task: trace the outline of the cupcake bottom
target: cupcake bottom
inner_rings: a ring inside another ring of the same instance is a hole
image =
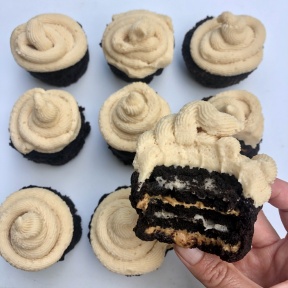
[[[32,76],[40,80],[45,83],[55,86],[60,87],[64,87],[68,86],[73,83],[77,82],[80,77],[83,76],[87,69],[89,60],[89,53],[88,49],[86,53],[83,57],[83,58],[72,66],[66,68],[58,71],[50,72],[34,72],[28,71]]]
[[[195,27],[188,31],[185,36],[183,41],[182,48],[182,55],[185,63],[188,70],[191,74],[194,79],[201,84],[206,87],[213,88],[224,88],[238,83],[248,77],[254,70],[249,72],[240,74],[233,76],[225,76],[215,75],[210,73],[206,71],[201,68],[196,64],[191,56],[190,49],[190,43],[194,33],[197,28],[202,24],[208,20],[212,19],[214,17],[208,17],[196,23]]]
[[[159,69],[154,73],[143,78],[131,78],[126,74],[122,71],[120,70],[116,67],[108,63],[109,66],[111,70],[116,76],[125,81],[129,83],[135,82],[139,82],[140,81],[145,83],[148,84],[153,80],[154,76],[158,76],[161,75],[164,69],[163,68]]]
[[[63,261],[66,254],[70,252],[76,245],[80,240],[82,236],[82,232],[81,217],[77,214],[77,210],[74,203],[73,202],[68,196],[62,194],[56,190],[51,188],[52,187],[40,187],[46,189],[54,193],[62,199],[66,204],[69,208],[73,219],[73,228],[74,228],[73,232],[73,236],[69,245],[64,252],[62,256],[59,260],[59,261]],[[35,187],[39,187],[40,186],[31,185],[29,186],[21,188],[24,189],[31,188]]]
[[[250,251],[256,218],[261,207],[255,208],[253,200],[244,198],[242,191],[242,186],[235,177],[227,174],[215,172],[209,172],[205,169],[174,166],[156,166],[149,179],[144,182],[139,190],[138,172],[133,173],[131,179],[131,193],[130,200],[132,205],[140,216],[134,230],[139,238],[147,241],[156,240],[167,243],[174,243],[180,246],[190,248],[197,247],[206,252],[218,255],[222,259],[228,262],[232,262],[240,260]]]
[[[109,145],[108,144],[108,148],[113,154],[115,156],[122,162],[126,165],[132,165],[134,159],[136,154],[136,152],[123,151],[119,150],[118,150],[114,148]]]
[[[85,108],[79,107],[81,118],[81,127],[78,136],[69,144],[65,148],[58,152],[52,153],[42,153],[34,150],[26,154],[21,154],[27,159],[37,163],[43,163],[52,165],[57,166],[65,164],[77,156],[80,151],[84,146],[86,137],[89,135],[91,128],[90,123],[85,121],[85,117],[83,113],[84,109]],[[10,146],[16,149],[11,141]]]

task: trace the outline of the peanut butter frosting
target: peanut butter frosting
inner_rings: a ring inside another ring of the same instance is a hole
[[[102,46],[105,57],[108,63],[116,67],[132,78],[136,78],[141,79],[156,72],[157,70],[165,67],[171,63],[174,51],[174,32],[171,18],[167,16],[144,10],[133,10],[128,12],[115,15],[112,17],[112,21],[105,29],[102,40]]]
[[[244,127],[243,130],[235,134],[234,137],[245,142],[246,145],[251,145],[254,149],[261,140],[263,135],[264,123],[264,118],[262,112],[262,108],[260,102],[256,96],[251,93],[247,91],[241,90],[230,90],[218,94],[210,98],[208,101],[220,111],[227,113],[235,117],[240,121],[244,123]]]
[[[0,255],[13,266],[19,269],[30,271],[36,271],[44,269],[52,265],[60,259],[72,240],[73,232],[73,219],[69,208],[66,204],[59,196],[47,189],[38,187],[32,187],[19,190],[11,194],[0,206]]]
[[[127,85],[110,96],[104,103],[99,114],[99,122],[100,130],[106,142],[111,146],[116,149],[123,151],[135,152],[136,148],[136,142],[138,138],[143,132],[154,128],[159,119],[170,113],[170,109],[168,103],[149,86],[145,83],[141,82],[134,82],[134,83]]]
[[[75,139],[79,132],[81,125],[81,118],[78,105],[73,96],[64,90],[45,90],[41,88],[34,88],[24,93],[16,102],[12,110],[10,118],[10,128],[9,126],[11,140],[16,149],[24,155],[34,150],[43,153],[54,153],[60,151]]]
[[[206,21],[197,28],[194,33],[190,43],[190,48],[191,56],[197,65],[204,70],[212,74],[226,76],[232,76],[244,73],[250,72],[257,68],[263,57],[263,46],[266,36],[265,28],[259,20],[253,17],[245,15],[234,15],[229,12],[223,12],[220,16]]]
[[[154,168],[161,165],[169,166],[173,165],[185,167],[184,166],[204,168],[211,172],[215,171],[235,176],[242,185],[244,197],[253,199],[255,207],[259,207],[269,200],[271,193],[271,185],[276,177],[277,171],[276,165],[273,159],[267,155],[263,154],[259,154],[251,159],[245,156],[240,154],[240,143],[232,136],[243,130],[245,123],[242,119],[238,119],[232,115],[220,111],[213,105],[209,102],[203,101],[195,101],[187,104],[180,110],[178,114],[173,114],[163,117],[158,123],[154,129],[143,133],[138,139],[136,153],[133,164],[134,168],[139,174],[139,190],[141,187],[141,183],[148,179]]]
[[[16,27],[12,33],[10,40],[11,51],[17,63],[26,70],[32,72],[51,72],[60,70],[72,66],[81,60],[87,51],[88,47],[86,36],[80,24],[66,15],[50,13],[52,14],[41,14],[34,17],[27,22]]]
[[[131,191],[131,187],[126,188],[121,188],[110,194],[100,203],[91,219],[90,239],[93,250],[101,263],[108,269],[113,272],[125,275],[139,275],[151,272],[161,266],[165,256],[166,250],[170,248],[169,244],[163,243],[156,241],[142,241],[136,236],[133,230],[137,222],[138,216],[134,208],[132,208],[129,198]]]

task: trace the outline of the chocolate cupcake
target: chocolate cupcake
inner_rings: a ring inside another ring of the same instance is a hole
[[[169,65],[172,61],[174,52],[174,32],[171,18],[167,16],[144,10],[133,10],[128,12],[115,15],[112,18],[112,22],[107,25],[102,37],[101,46],[107,62],[113,72],[124,81],[131,82],[141,81],[147,83],[151,82],[155,75],[160,75],[165,67]]]
[[[159,119],[170,113],[170,109],[168,103],[151,88],[146,84],[142,82],[135,82],[124,87],[113,94],[105,101],[101,108],[99,115],[99,127],[104,139],[108,143],[108,147],[117,158],[127,165],[131,165],[135,156],[136,146],[137,139],[143,132],[154,128]]]
[[[11,194],[0,206],[0,255],[11,265],[19,269],[29,271],[38,271],[49,267],[55,263],[64,260],[65,255],[74,248],[79,241],[82,234],[81,219],[77,212],[74,204],[69,197],[62,195],[55,190],[47,187],[29,186],[23,188],[18,191]]]
[[[142,240],[156,240],[168,243],[174,243],[183,247],[197,247],[204,251],[215,254],[225,261],[232,262],[240,260],[250,251],[256,218],[264,203],[269,200],[271,193],[271,186],[276,176],[277,170],[275,162],[268,155],[258,154],[251,159],[240,154],[240,143],[233,135],[243,130],[243,123],[233,116],[219,111],[209,102],[197,101],[186,104],[176,115],[166,116],[159,121],[155,129],[144,133],[139,137],[136,154],[133,164],[135,169],[131,178],[131,203],[139,215],[138,221],[135,227],[135,234]]]
[[[10,132],[10,145],[23,155],[27,159],[39,163],[44,163],[52,165],[62,165],[76,157],[85,144],[85,140],[89,133],[91,128],[89,122],[85,122],[85,118],[83,112],[85,108],[79,107],[74,97],[64,90],[44,90],[40,88],[35,88],[25,92],[15,103],[11,113],[9,130]]]
[[[238,83],[249,76],[258,66],[261,62],[263,57],[263,46],[266,35],[265,28],[259,20],[250,16],[244,15],[236,16],[229,12],[225,12],[216,18],[212,17],[208,17],[200,21],[190,30],[185,35],[182,46],[182,53],[185,63],[193,78],[198,82],[204,86],[214,88],[221,88],[230,86]]]
[[[171,246],[165,243],[161,243],[157,241],[143,241],[137,238],[133,230],[138,218],[136,211],[131,206],[129,199],[131,188],[125,186],[117,188],[114,192],[102,196],[91,218],[89,225],[89,232],[88,237],[94,252],[101,263],[109,270],[116,273],[128,276],[142,275],[153,271],[159,268],[162,264],[167,251]]]
[[[256,96],[251,93],[247,91],[241,90],[231,90],[229,91],[222,92],[206,99],[215,107],[220,111],[232,115],[240,121],[244,123],[243,130],[233,135],[240,143],[241,147],[240,153],[250,158],[258,154],[262,140],[264,127],[264,118],[262,112],[262,108],[260,102]]]
[[[89,60],[89,54],[86,36],[81,25],[68,16],[60,14],[54,14],[41,14],[32,18],[26,23],[20,25],[13,30],[10,40],[11,51],[16,62],[33,76],[38,79],[46,83],[59,87],[64,87],[74,83],[86,72]]]

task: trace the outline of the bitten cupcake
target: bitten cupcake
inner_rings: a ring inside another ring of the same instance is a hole
[[[182,47],[182,53],[186,66],[195,80],[206,87],[221,88],[236,84],[243,80],[256,69],[261,62],[263,57],[263,45],[265,40],[266,34],[265,28],[259,20],[253,17],[245,15],[240,15],[236,16],[229,12],[225,12],[216,18],[210,17],[200,21],[185,35]]]
[[[55,263],[64,260],[64,256],[73,249],[80,239],[82,234],[81,219],[77,212],[74,204],[69,197],[62,195],[55,190],[47,187],[29,186],[11,194],[0,206],[0,255],[9,263],[13,266],[19,269],[29,271],[38,271],[49,267]]]
[[[140,82],[135,82],[124,87],[113,94],[106,100],[101,108],[99,115],[99,127],[104,139],[108,143],[108,147],[117,158],[121,160],[124,164],[128,165],[132,164],[135,155],[137,138],[145,131],[153,129],[159,119],[170,113],[170,109],[168,103],[151,88],[146,83]]]
[[[71,18],[62,14],[54,14],[41,14],[32,18],[28,22],[16,27],[12,33],[10,40],[11,51],[17,64],[18,64],[36,78],[46,83],[60,87],[64,87],[74,83],[86,72],[89,60],[89,55],[87,39],[81,25]]]
[[[165,67],[169,65],[172,61],[174,52],[174,32],[171,18],[167,16],[144,10],[133,10],[128,12],[115,15],[112,18],[112,22],[107,25],[102,38],[101,45],[105,57],[108,64],[113,72],[122,79],[128,82],[143,81],[141,82],[149,83],[155,75],[160,75]]]
[[[262,108],[260,102],[256,96],[251,93],[247,91],[241,90],[232,90],[228,91],[222,92],[211,97],[207,98],[208,102],[209,102],[220,111],[232,115],[240,121],[244,123],[243,130],[240,131],[233,135],[240,142],[241,148],[240,153],[250,158],[258,154],[262,140],[264,127],[264,118],[262,112]]]
[[[35,88],[25,92],[15,103],[11,113],[9,129],[10,133],[10,145],[23,155],[26,159],[39,163],[44,163],[52,165],[61,165],[65,164],[76,156],[80,152],[91,129],[89,122],[85,122],[84,108],[79,107],[74,97],[69,93],[63,90],[46,90],[39,88]]]
[[[157,241],[142,241],[136,236],[133,230],[138,218],[136,211],[132,208],[129,200],[129,196],[131,191],[131,187],[119,187],[112,193],[103,195],[98,204],[91,218],[89,226],[89,240],[95,254],[101,263],[109,270],[116,273],[128,276],[142,275],[153,271],[159,268],[162,264],[167,251],[171,246],[165,243],[161,243]]]
[[[133,164],[135,169],[131,178],[131,204],[136,210],[139,216],[135,229],[136,236],[143,240],[156,240],[189,248],[196,247],[204,251],[215,254],[225,261],[232,262],[240,260],[250,251],[254,229],[254,224],[264,203],[268,201],[271,195],[271,185],[274,181],[277,173],[276,164],[272,158],[264,154],[258,154],[251,159],[240,154],[240,143],[233,135],[243,130],[243,122],[231,115],[217,110],[210,102],[196,101],[186,104],[177,114],[165,116],[159,121],[154,130],[144,132],[138,139],[136,154]]]

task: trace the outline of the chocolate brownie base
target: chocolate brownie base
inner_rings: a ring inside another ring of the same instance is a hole
[[[108,144],[108,148],[113,154],[114,155],[122,162],[126,165],[132,165],[134,159],[136,154],[136,152],[134,152],[122,151],[114,148],[109,145]]]
[[[238,83],[248,77],[253,71],[233,76],[225,76],[215,75],[210,73],[206,71],[201,68],[196,64],[191,56],[190,49],[190,43],[194,33],[197,28],[202,24],[208,20],[213,19],[213,17],[207,16],[206,18],[196,23],[196,24],[192,29],[187,32],[184,38],[182,46],[182,55],[185,63],[188,70],[191,74],[194,79],[201,84],[206,87],[213,88],[224,88]]]
[[[154,73],[143,78],[131,78],[126,74],[122,71],[116,67],[108,63],[109,66],[112,71],[116,76],[125,81],[129,83],[137,82],[141,81],[142,82],[146,82],[144,83],[148,84],[153,80],[154,76],[158,76],[161,75],[164,69],[163,68],[159,69]]]
[[[89,60],[89,52],[88,49],[85,55],[84,55],[82,59],[72,66],[69,67],[58,71],[48,72],[34,72],[28,71],[32,76],[40,80],[45,83],[55,86],[60,87],[66,87],[73,83],[77,82],[79,78],[83,76],[87,69]]]
[[[161,242],[174,243],[183,247],[197,247],[204,251],[218,255],[222,259],[228,262],[233,262],[242,259],[251,248],[252,238],[254,231],[254,223],[261,208],[254,208],[253,200],[244,198],[242,194],[242,186],[235,177],[227,174],[215,172],[209,172],[205,169],[174,166],[167,167],[158,165],[150,176],[142,185],[139,191],[138,173],[134,172],[131,177],[131,193],[130,200],[140,217],[134,230],[139,239],[150,241],[156,239]]]
[[[57,166],[66,164],[68,162],[78,155],[78,154],[83,147],[84,146],[86,137],[89,135],[91,128],[90,123],[85,121],[85,117],[83,113],[84,109],[83,107],[79,107],[81,118],[81,127],[77,137],[69,144],[65,148],[58,152],[52,153],[42,153],[34,150],[26,154],[21,154],[27,159],[37,163],[43,163],[52,165]],[[10,146],[15,149],[16,149],[11,140],[10,142]]]
[[[82,228],[81,221],[82,223],[81,217],[77,214],[77,210],[73,202],[68,196],[64,195],[63,195],[56,190],[51,188],[51,187],[40,187],[43,188],[49,190],[59,196],[66,204],[69,208],[73,218],[73,229],[74,227],[72,239],[68,247],[67,247],[59,261],[63,261],[67,253],[71,251],[76,245],[80,240],[82,236]],[[31,188],[40,186],[39,186],[32,185],[21,188],[24,189]]]

